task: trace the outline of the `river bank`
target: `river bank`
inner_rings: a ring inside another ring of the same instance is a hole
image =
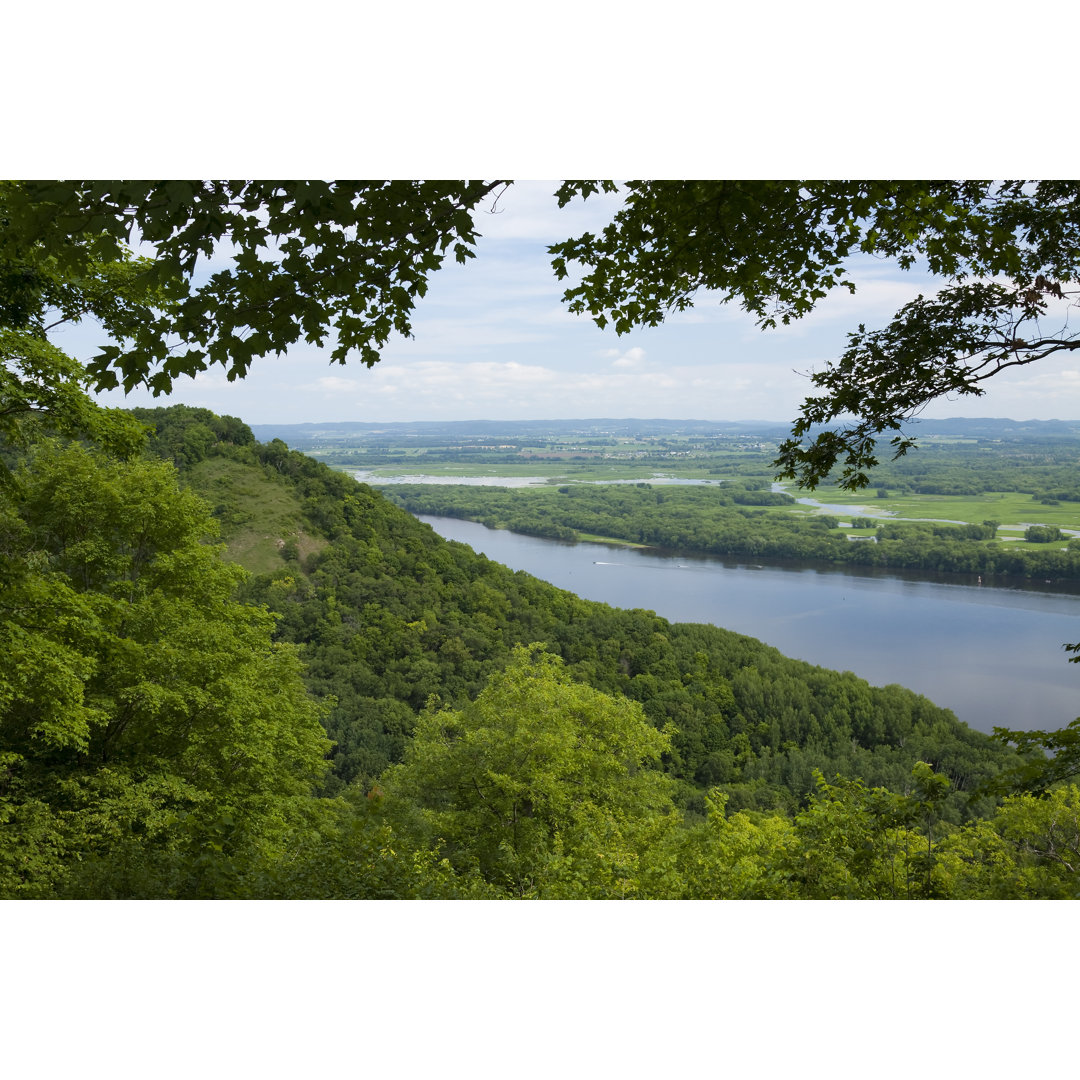
[[[875,685],[899,684],[918,691],[977,729],[989,732],[994,726],[1055,728],[1068,724],[1080,711],[1080,669],[1068,663],[1062,645],[1079,637],[1080,594],[1038,583],[1026,588],[980,586],[965,575],[930,575],[790,562],[780,563],[683,555],[585,542],[575,544],[526,536],[457,519],[418,515],[445,538],[460,541],[515,570],[523,570],[581,596],[623,608],[648,608],[671,621],[712,623],[765,641],[785,654],[832,669],[851,671]]]

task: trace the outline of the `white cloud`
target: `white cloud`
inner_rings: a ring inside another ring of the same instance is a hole
[[[433,362],[419,362],[406,367],[381,369],[377,374],[388,379],[403,378],[409,381],[418,381],[423,386],[444,386],[450,384],[467,383],[478,386],[484,393],[496,388],[518,388],[559,383],[560,373],[548,368],[511,361],[507,362],[485,362],[465,363]]]
[[[315,381],[315,385],[321,389],[333,394],[340,393],[351,392],[360,389],[361,383],[355,379],[343,378],[335,376],[327,376],[319,378]]]
[[[790,375],[748,361],[727,365],[680,364],[663,367],[623,367],[598,370],[560,370],[550,365],[502,361],[453,362],[446,359],[382,363],[363,381],[367,390],[350,403],[358,418],[405,419],[474,418],[543,418],[605,416],[636,416],[709,419],[742,418],[786,419],[793,415],[804,385],[794,385]],[[391,395],[395,401],[393,416],[386,412]],[[645,351],[637,348],[634,358],[643,359]]]
[[[605,350],[606,355],[616,354],[611,366],[618,369],[636,369],[642,367],[645,362],[645,350],[635,346],[620,354],[615,350]]]

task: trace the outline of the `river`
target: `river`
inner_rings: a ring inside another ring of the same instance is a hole
[[[1027,729],[1062,727],[1080,714],[1080,665],[1069,664],[1062,643],[1080,640],[1080,596],[1061,591],[997,588],[923,576],[848,570],[794,563],[765,565],[588,543],[571,544],[530,537],[451,518],[419,515],[442,536],[465,543],[494,560],[590,599],[620,607],[649,609],[671,621],[710,623],[763,640],[787,655],[832,669],[848,670],[876,685],[897,683],[917,691],[979,730],[989,731],[996,725]]]

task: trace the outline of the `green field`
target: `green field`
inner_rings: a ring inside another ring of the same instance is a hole
[[[885,515],[891,519],[952,521],[978,524],[988,520],[999,521],[999,538],[1021,537],[1027,524],[1044,524],[1080,532],[1080,503],[1045,504],[1028,494],[1013,492],[991,492],[976,496],[923,495],[891,493],[887,498],[876,497],[873,490],[854,493],[830,487],[804,493],[789,483],[784,489],[797,498],[809,497],[829,506],[847,509],[853,517]],[[528,477],[544,478],[548,484],[613,482],[617,481],[656,482],[663,478],[723,482],[723,477],[716,475],[716,463],[699,466],[690,464],[661,471],[655,468],[612,463],[574,464],[559,461],[557,470],[538,462],[527,464],[478,465],[424,464],[423,475],[451,478],[477,477],[518,479]],[[371,483],[378,486],[380,479],[408,475],[408,470],[398,466],[383,466],[369,469]],[[812,514],[818,511],[813,507],[798,504],[785,512]],[[843,514],[843,510],[834,508],[833,513]]]
[[[717,474],[715,463],[680,465],[676,467],[600,461],[579,463],[556,459],[517,464],[445,464],[428,462],[418,458],[413,469],[411,463],[365,467],[334,465],[346,472],[371,474],[374,483],[379,479],[419,473],[428,476],[456,478],[461,477],[533,477],[544,478],[550,483],[598,483],[620,481],[650,482],[659,477],[722,481],[723,475]],[[763,467],[757,471],[760,476],[769,475]]]
[[[640,422],[637,434],[618,431],[616,423],[607,421],[575,430],[522,437],[522,432],[483,437],[456,430],[452,435],[379,436],[379,444],[350,445],[344,440],[309,451],[334,467],[353,474],[361,471],[375,487],[402,476],[458,481],[478,478],[521,482],[532,478],[539,485],[630,483],[662,485],[671,479],[718,484],[728,481],[767,483],[773,480],[777,442],[766,433],[723,442],[695,431],[672,432],[659,423]],[[1021,541],[1026,527],[1037,523],[1080,534],[1080,442],[1074,433],[1057,433],[1051,438],[1026,430],[1018,432],[1007,422],[988,422],[978,435],[938,433],[923,437],[918,450],[900,460],[875,467],[868,489],[854,494],[829,485],[809,493],[786,484],[787,493],[824,503],[825,510],[800,504],[776,512],[809,516],[829,512],[846,523],[852,516],[894,521],[999,522],[998,541]],[[848,536],[869,535],[867,530],[843,529]],[[931,494],[927,491],[952,491],[958,494]]]
[[[811,497],[824,504],[847,507],[853,516],[870,516],[887,513],[890,518],[906,520],[943,520],[976,524],[989,520],[1000,522],[999,537],[1006,540],[1010,534],[1020,537],[1028,524],[1043,524],[1080,532],[1080,503],[1043,504],[1031,495],[1015,492],[990,492],[976,496],[925,495],[890,493],[887,498],[877,498],[873,492],[850,493],[836,488],[820,488],[812,493],[801,493],[789,484],[785,490],[797,497]]]
[[[623,539],[582,532],[578,534],[580,540],[587,542],[600,543],[625,547],[647,549],[648,545],[634,542]]]

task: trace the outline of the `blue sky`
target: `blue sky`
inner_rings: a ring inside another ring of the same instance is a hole
[[[392,339],[376,367],[330,365],[327,351],[299,345],[283,357],[257,359],[245,380],[230,384],[220,368],[178,383],[168,400],[140,392],[99,394],[102,403],[133,406],[183,402],[238,416],[250,423],[626,417],[725,420],[791,420],[811,387],[805,375],[842,350],[846,332],[858,324],[881,325],[915,293],[934,289],[933,279],[870,258],[858,269],[856,295],[836,291],[810,316],[790,326],[762,331],[738,308],[704,294],[691,311],[674,315],[660,327],[643,329],[621,337],[565,310],[546,250],[547,244],[604,225],[618,204],[617,196],[596,196],[559,210],[552,196],[558,181],[518,182],[500,197],[495,213],[480,211],[478,257],[464,266],[450,263],[432,277],[430,291],[416,308],[413,339]],[[984,398],[938,401],[925,416],[1006,416],[1018,419],[1080,418],[1080,360],[1049,360],[994,378]],[[66,334],[66,347],[84,359],[96,344],[87,327]]]

